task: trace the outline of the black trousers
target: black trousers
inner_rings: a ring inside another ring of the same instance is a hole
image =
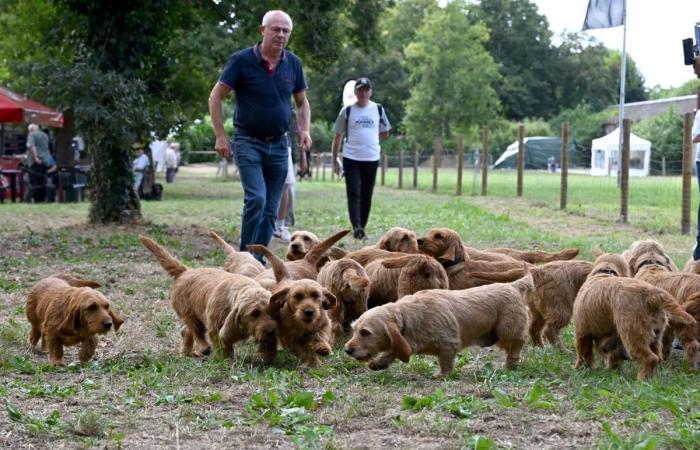
[[[343,158],[343,169],[346,182],[346,188],[349,217],[354,230],[358,227],[365,228],[368,221],[378,165],[379,161],[358,161],[346,158]]]

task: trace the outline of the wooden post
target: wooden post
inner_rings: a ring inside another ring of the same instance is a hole
[[[322,153],[320,155],[322,170],[322,181],[326,182],[326,174],[325,155],[326,154]]]
[[[568,191],[568,186],[569,142],[569,125],[567,121],[562,124],[562,143],[560,160],[561,162],[561,172],[560,195],[560,209],[564,211],[567,207]]]
[[[460,133],[458,142],[457,159],[457,182],[456,195],[461,197],[462,191],[462,177],[464,154],[464,135]]]
[[[662,163],[661,161],[662,167],[662,176],[665,177],[666,175],[666,163],[665,156],[662,156]]]
[[[418,173],[419,151],[417,143],[414,147],[413,169],[413,189],[417,188]]]
[[[623,144],[620,169],[620,188],[621,196],[620,215],[619,222],[624,223],[628,223],[629,195],[629,171],[630,149],[630,133],[631,123],[630,119],[623,119]]]
[[[518,147],[517,170],[517,196],[522,198],[523,194],[523,183],[524,161],[524,133],[525,135],[524,125],[520,124],[518,127]]]
[[[441,148],[441,142],[439,138],[434,140],[433,166],[433,189],[432,187],[433,192],[437,192],[438,180],[438,168],[440,164]]]
[[[399,165],[398,184],[398,188],[402,190],[403,182],[403,176],[404,156],[404,152],[403,148],[402,148],[399,153]]]
[[[482,180],[481,195],[486,197],[487,193],[487,181],[488,173],[489,151],[489,127],[484,125],[483,130],[482,155],[481,160]]]
[[[315,154],[315,180],[318,181],[319,181],[319,175],[320,155],[320,151],[317,151]]]
[[[691,226],[690,214],[691,204],[692,164],[692,147],[691,130],[693,126],[693,113],[685,113],[684,118],[683,147],[682,168],[682,201],[681,224],[681,230],[682,234],[689,234]]]
[[[387,167],[387,155],[386,153],[382,153],[381,158],[381,186],[385,186],[385,174]]]

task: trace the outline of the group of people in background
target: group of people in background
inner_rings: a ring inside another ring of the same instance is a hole
[[[151,160],[145,152],[143,143],[138,142],[131,145],[135,156],[132,162],[132,169],[134,181],[133,188],[140,198],[148,197],[144,192],[145,181],[151,165]],[[170,142],[166,148],[164,154],[165,177],[167,183],[173,183],[181,161],[180,144],[176,142]],[[160,170],[156,163],[155,171]]]

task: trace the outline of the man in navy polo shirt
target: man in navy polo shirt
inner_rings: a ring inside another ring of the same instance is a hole
[[[252,47],[236,52],[231,56],[209,98],[209,108],[216,137],[215,151],[226,159],[231,151],[223,125],[222,101],[233,89],[236,97],[236,106],[234,116],[235,136],[231,146],[239,171],[244,192],[244,204],[241,229],[240,250],[245,250],[248,244],[268,245],[271,239],[288,169],[289,129],[292,112],[291,97],[296,104],[300,146],[303,151],[311,147],[310,126],[310,108],[305,92],[307,88],[301,61],[297,56],[285,49],[292,30],[292,20],[284,11],[272,10],[265,13],[260,30],[263,40]],[[306,161],[303,155],[300,161],[301,170],[305,171]]]

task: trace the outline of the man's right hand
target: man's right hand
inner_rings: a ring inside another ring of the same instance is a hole
[[[340,167],[337,158],[334,158],[333,161],[333,173],[338,176],[340,176]]]
[[[225,136],[223,137],[216,137],[215,150],[221,157],[225,159],[229,159],[230,153],[228,140]]]

